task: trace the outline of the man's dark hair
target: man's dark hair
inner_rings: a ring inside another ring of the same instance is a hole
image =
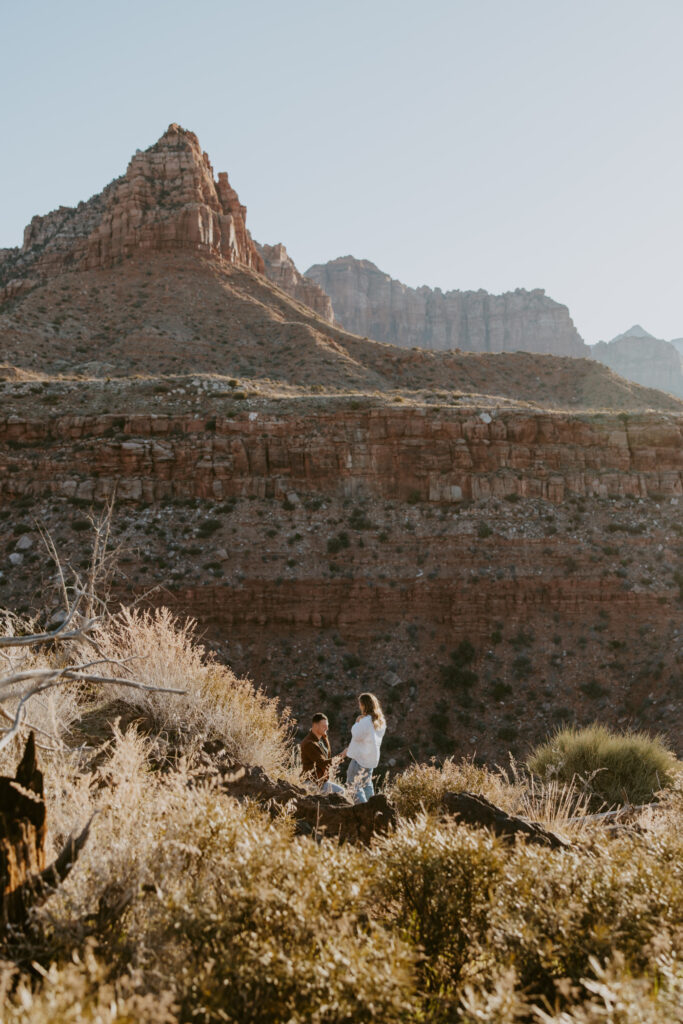
[[[321,713],[317,713],[312,716],[312,724],[315,724],[321,721],[329,721],[326,715]]]

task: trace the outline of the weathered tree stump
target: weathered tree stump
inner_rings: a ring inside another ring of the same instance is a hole
[[[396,812],[384,795],[374,795],[366,803],[354,805],[340,794],[324,795],[312,792],[283,780],[273,780],[260,768],[234,765],[219,775],[219,783],[224,792],[234,797],[252,799],[264,805],[274,816],[284,812],[289,814],[303,826],[302,831],[318,836],[335,837],[343,842],[368,844],[374,835],[384,833],[396,825]]]
[[[447,814],[456,816],[466,824],[490,829],[497,835],[511,839],[522,834],[530,842],[555,848],[569,848],[571,844],[556,834],[537,823],[523,818],[510,815],[484,797],[466,792],[447,792],[442,799],[442,807]]]
[[[0,777],[0,928],[23,923],[31,905],[46,897],[50,890],[67,876],[87,838],[90,822],[78,837],[71,836],[57,859],[46,869],[46,808],[44,799],[43,776],[37,765],[34,736],[31,732],[14,778]]]
[[[13,923],[21,919],[25,914],[26,885],[29,879],[40,874],[45,869],[46,811],[43,795],[43,775],[37,768],[34,737],[31,732],[14,778],[0,777],[0,918],[2,924]]]

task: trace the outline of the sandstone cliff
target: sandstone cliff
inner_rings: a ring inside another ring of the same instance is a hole
[[[17,295],[45,279],[65,271],[84,270],[108,266],[136,252],[187,249],[216,254],[230,263],[263,271],[263,262],[246,228],[246,211],[223,171],[215,182],[211,164],[194,134],[173,123],[155,145],[134,155],[124,176],[117,178],[100,193],[74,208],[62,207],[44,216],[35,216],[25,230],[22,248],[0,251],[0,301]]]
[[[573,324],[567,308],[547,297],[542,289],[522,290],[493,296],[485,291],[443,291],[426,287],[410,288],[379,270],[373,263],[348,256],[309,268],[305,276],[319,285],[331,298],[336,321],[353,333],[406,347],[416,346],[438,350],[460,349],[475,352],[499,352],[522,351],[584,357],[589,352]]]
[[[20,382],[4,385],[0,430],[0,601],[7,606],[45,611],[55,587],[54,566],[43,556],[36,521],[48,528],[68,563],[80,564],[87,549],[85,508],[117,492],[114,535],[122,553],[114,598],[154,601],[198,619],[203,634],[232,665],[280,697],[302,723],[322,706],[342,739],[359,690],[376,690],[387,712],[392,743],[386,758],[475,753],[504,760],[510,748],[520,758],[562,720],[604,722],[666,731],[678,747],[683,723],[680,683],[683,637],[680,633],[680,503],[683,498],[683,416],[580,414],[397,407],[331,401],[316,410],[309,397],[287,404],[249,397],[226,407],[224,396],[205,397],[201,412],[194,395],[182,394],[186,411],[170,414],[148,394],[146,409],[130,413],[143,382],[128,382],[123,393],[106,389],[116,411],[85,416],[87,383],[61,381],[70,412],[61,412],[50,391]],[[466,694],[444,688],[442,670],[463,638],[476,649],[478,680]],[[23,395],[23,414],[12,411],[12,396]]]
[[[592,357],[605,364],[621,376],[646,386],[655,388],[683,397],[683,357],[675,343],[655,338],[639,325],[634,325],[632,328],[608,342],[601,341],[592,347]]]
[[[330,322],[334,320],[331,300],[327,294],[314,282],[300,273],[283,244],[261,245],[257,244],[257,249],[264,262],[266,276],[281,289],[296,300],[308,306],[324,319]]]
[[[212,416],[147,414],[69,415],[32,420],[5,413],[0,419],[0,504],[41,493],[98,502],[116,494],[119,501],[157,501],[175,499],[285,498],[290,491],[343,498],[372,497],[457,507],[462,501],[513,497],[561,503],[571,496],[603,499],[661,497],[680,499],[683,495],[683,416],[650,414],[581,416],[513,411],[489,414],[471,409],[391,408],[346,409],[312,413],[305,408],[289,416],[252,401],[247,412],[235,413],[232,408]]]

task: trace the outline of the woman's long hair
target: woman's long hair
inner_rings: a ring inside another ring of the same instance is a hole
[[[379,702],[376,696],[371,693],[362,693],[359,697],[359,701],[364,714],[370,715],[374,728],[380,728],[386,724],[384,716]]]

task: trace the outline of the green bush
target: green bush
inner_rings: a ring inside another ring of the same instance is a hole
[[[397,925],[400,933],[422,949],[425,957],[422,968],[427,989],[438,992],[456,984],[467,961],[476,956],[475,951],[484,941],[491,907],[491,893],[501,880],[504,871],[505,857],[501,844],[489,834],[477,834],[452,822],[439,823],[425,815],[404,824],[396,834],[378,844],[374,851],[376,881],[374,894],[383,916]]]
[[[357,530],[364,530],[372,528],[373,525],[364,509],[357,507],[353,509],[353,510],[349,518],[349,524],[352,529]]]
[[[441,667],[441,676],[443,683],[448,689],[461,691],[465,693],[478,681],[478,675],[469,667],[475,656],[475,649],[469,640],[465,639],[459,643],[457,648],[450,653],[450,663]]]
[[[344,549],[348,548],[350,543],[348,534],[343,531],[337,535],[328,539],[327,544],[327,552],[331,554],[335,554]]]
[[[579,848],[548,853],[537,846],[519,845],[508,864],[493,898],[488,940],[500,963],[514,963],[520,987],[533,997],[554,1000],[559,993],[555,983],[564,978],[564,997],[592,973],[591,957],[603,964],[617,952],[635,975],[646,972],[655,949],[674,948],[680,943],[683,926],[683,870],[681,839],[670,835],[657,841],[635,843],[630,836],[616,840],[596,839],[590,854]]]
[[[657,791],[672,783],[677,769],[677,760],[658,738],[653,738],[643,732],[613,733],[603,726],[595,724],[585,728],[561,727],[547,742],[536,749],[528,760],[529,768],[544,779],[555,779],[567,783],[578,777],[591,789],[593,807],[620,805],[627,802],[637,804],[649,802]]]
[[[200,523],[197,531],[199,536],[204,537],[208,537],[221,527],[221,521],[216,518],[206,518]]]

